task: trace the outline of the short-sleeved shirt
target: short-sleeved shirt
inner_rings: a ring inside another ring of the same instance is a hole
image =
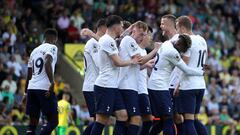
[[[118,88],[118,83],[119,67],[116,67],[111,59],[111,56],[114,55],[118,55],[118,49],[115,41],[112,37],[107,34],[106,34],[100,38],[99,41],[99,45],[100,47],[98,55],[99,59],[99,75],[96,80],[95,83],[95,85],[103,87],[112,88]]]
[[[179,67],[183,72],[188,74],[189,75],[196,75],[201,76],[203,75],[203,71],[201,70],[197,70],[187,67],[186,65],[181,58],[179,53],[174,47],[172,43],[173,42],[167,41],[163,43],[157,54],[156,60],[155,61],[155,65],[151,74],[150,78],[148,82],[148,88],[154,90],[168,90],[169,88],[169,86],[170,76],[175,66]]]
[[[148,76],[147,73],[147,68],[140,70],[140,73],[137,75],[139,75],[138,78],[138,94],[148,94],[147,85]],[[141,52],[141,56],[146,56],[147,54],[146,50],[141,48],[140,47]]]
[[[53,58],[52,64],[53,74],[55,70],[55,65],[57,61],[57,53],[58,49],[55,45],[47,43],[44,43],[38,47],[34,49],[30,56],[30,58],[28,62],[28,67],[32,68],[32,77],[29,81],[28,89],[37,90],[49,90],[49,88],[51,84],[47,75],[45,68],[46,56],[49,55]]]
[[[99,73],[98,62],[99,61],[98,58],[99,45],[97,41],[93,38],[92,38],[86,43],[84,51],[84,68],[85,72],[84,76],[83,89],[81,90],[86,91],[94,91],[93,87]]]
[[[190,49],[189,48],[190,53],[190,57],[189,61],[188,66],[194,68],[199,69],[199,70],[203,68],[203,66],[206,62],[207,56],[207,44],[204,38],[199,35],[190,35],[190,37],[192,41],[192,45]],[[180,79],[180,89],[183,90],[201,89],[205,89],[206,88],[206,84],[204,78],[204,76],[188,76],[184,74],[183,73]]]
[[[138,91],[138,76],[140,72],[140,66],[138,65],[131,65],[124,67],[120,67],[119,82],[119,89],[125,89]],[[134,39],[130,36],[125,36],[122,40],[119,47],[119,55],[122,60],[127,61],[132,59],[132,57],[136,55],[141,53],[140,48]]]

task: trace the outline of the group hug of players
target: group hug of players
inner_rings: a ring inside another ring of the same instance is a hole
[[[197,118],[206,86],[204,79],[205,62],[207,58],[207,44],[203,37],[192,34],[192,23],[189,17],[185,16],[181,16],[177,18],[173,15],[168,14],[161,17],[161,25],[162,35],[169,40],[162,43],[152,41],[152,28],[142,21],[138,21],[132,24],[122,20],[122,18],[116,15],[111,15],[104,19],[97,20],[96,29],[96,34],[86,28],[81,31],[82,35],[93,37],[86,43],[84,51],[85,74],[83,86],[83,93],[89,110],[90,116],[94,118],[94,122],[89,124],[83,134],[86,135],[102,135],[102,131],[109,121],[110,116],[114,116],[116,120],[113,131],[113,135],[158,135],[162,130],[164,135],[207,135],[208,133],[205,127]],[[145,49],[151,46],[155,46],[148,55]],[[161,119],[154,121],[153,117]]]

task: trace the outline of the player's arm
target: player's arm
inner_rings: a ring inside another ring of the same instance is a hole
[[[81,30],[80,35],[83,36],[88,36],[93,38],[97,40],[98,41],[100,37],[91,30],[87,28],[85,28]]]
[[[138,64],[141,58],[139,57],[141,56],[137,56],[137,55],[133,57],[132,58],[132,59],[127,61],[121,60],[122,59],[118,56],[120,55],[114,54],[112,55],[110,55],[110,57],[113,62],[115,66],[119,67],[123,67],[128,66],[132,64]]]
[[[52,92],[53,92],[54,81],[53,72],[52,66],[53,58],[51,55],[47,54],[45,58],[45,70],[49,80],[51,84],[49,91]]]
[[[156,54],[161,46],[161,43],[157,42],[155,42],[154,46],[155,46],[153,50],[147,55],[142,58],[141,64],[145,64],[146,63],[150,60],[153,59]]]
[[[27,93],[28,83],[29,85],[29,80],[31,80],[32,76],[32,67],[28,67],[27,80],[26,81],[25,90],[25,94]]]
[[[142,70],[146,68],[152,68],[154,64],[154,59],[149,60],[146,64],[145,62],[145,64],[140,66],[140,70]]]
[[[173,52],[175,53],[170,53],[168,56],[168,60],[173,64],[183,71],[186,75],[193,76],[202,76],[204,72],[202,71],[204,70],[195,69],[188,67],[184,62],[180,56],[179,53],[177,53]]]

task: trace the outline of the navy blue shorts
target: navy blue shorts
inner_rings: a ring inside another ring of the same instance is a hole
[[[150,102],[153,116],[158,117],[167,116],[171,116],[173,115],[172,106],[171,96],[169,90],[166,90],[162,91],[164,90],[158,91],[160,90],[154,90],[148,89]]]
[[[198,114],[200,110],[202,100],[204,95],[204,91],[206,90],[202,89],[196,89],[194,90],[180,90],[179,95],[179,102],[180,100],[179,106],[180,104],[179,109],[179,113],[183,113]]]
[[[120,110],[125,109],[125,105],[123,101],[122,95],[121,94],[117,88],[106,88],[94,85],[94,92],[96,101],[95,105],[96,105],[95,107],[96,111],[95,109],[96,114],[104,114],[109,116],[113,115],[113,112]]]
[[[138,92],[133,90],[126,90],[121,89],[120,92],[122,94],[123,100],[125,104],[128,115],[128,116],[132,117],[130,116],[140,116],[140,110],[138,100]]]
[[[170,92],[171,97],[172,97],[173,111],[174,114],[179,112],[179,104],[180,100],[179,102],[179,96],[173,96],[174,89],[170,88],[169,90]]]
[[[41,111],[43,115],[48,116],[49,114],[54,115],[54,114],[58,115],[58,111],[57,109],[58,105],[57,103],[57,99],[55,95],[56,94],[51,94],[50,97],[46,97],[45,94],[48,91],[44,90],[33,90],[29,89],[28,91],[27,89],[27,97],[26,114],[27,114],[33,117],[38,118],[40,117],[40,113]]]
[[[139,99],[138,104],[139,102],[140,111],[141,115],[148,115],[152,114],[150,103],[149,96],[146,94],[139,94],[138,97],[139,95],[138,101]]]
[[[88,108],[90,117],[95,117],[95,113],[96,115],[95,110],[95,96],[93,90],[92,92],[84,91],[83,90],[84,99],[85,97],[86,104]]]

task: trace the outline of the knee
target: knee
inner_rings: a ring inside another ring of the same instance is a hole
[[[108,122],[109,118],[110,117],[102,114],[97,114],[96,117],[96,121],[102,124],[106,125]]]
[[[180,114],[175,114],[174,117],[174,123],[179,124],[184,122],[184,119],[182,115]]]
[[[190,120],[194,120],[194,114],[190,114],[186,113],[188,114],[184,114],[184,119]]]
[[[119,111],[121,112],[117,112],[116,115],[116,119],[119,121],[127,121],[128,120],[128,116],[126,111]]]
[[[140,125],[141,121],[142,120],[140,116],[132,116],[130,119],[130,123],[136,125]]]

